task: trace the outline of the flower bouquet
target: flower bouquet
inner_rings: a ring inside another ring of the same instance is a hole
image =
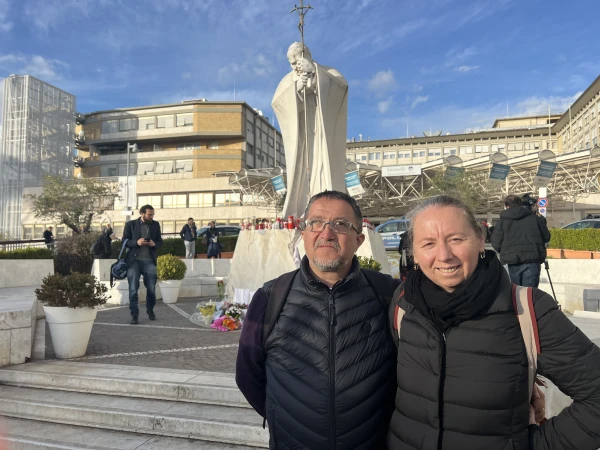
[[[213,315],[215,314],[216,308],[216,304],[212,302],[207,302],[209,303],[199,303],[198,305],[198,309],[202,315],[203,320],[206,325],[210,325],[213,320]]]
[[[223,280],[219,280],[217,283],[217,289],[219,300],[221,300],[222,301],[225,297],[225,289],[226,285],[224,281]]]
[[[242,313],[241,309],[236,306],[232,306],[228,308],[225,314],[225,315],[235,319],[240,319]]]
[[[225,315],[214,321],[210,326],[214,329],[224,332],[238,330],[241,326],[239,319],[230,317]]]

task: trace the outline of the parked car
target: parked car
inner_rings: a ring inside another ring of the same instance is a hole
[[[216,228],[219,232],[221,236],[236,236],[240,234],[241,228],[240,226],[230,225],[217,225]],[[200,237],[204,236],[209,228],[208,226],[202,226],[197,232],[197,236]]]
[[[583,220],[572,223],[562,227],[564,229],[582,229],[591,228],[600,229],[600,219],[586,219],[588,220]]]
[[[400,242],[400,238],[408,229],[409,222],[404,219],[392,219],[376,227],[375,231],[381,234],[383,240],[384,246],[386,250],[398,250]]]

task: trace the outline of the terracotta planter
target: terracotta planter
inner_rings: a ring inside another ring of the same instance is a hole
[[[563,249],[547,249],[547,255],[549,258],[556,259],[563,259]]]
[[[231,259],[233,256],[233,252],[222,252],[221,255],[221,259]],[[207,259],[207,254],[197,254],[196,257],[198,259]]]
[[[593,251],[592,254],[592,259],[599,260],[600,260],[600,251]]]
[[[565,259],[592,259],[592,252],[590,251],[583,251],[569,250],[565,249],[564,252],[563,250]]]

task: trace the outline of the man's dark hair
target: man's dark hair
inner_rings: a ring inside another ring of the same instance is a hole
[[[357,223],[355,224],[359,233],[363,232],[362,231],[362,226],[363,216],[361,211],[355,199],[347,194],[342,192],[336,191],[325,191],[315,195],[310,199],[305,211],[304,216],[306,218],[308,217],[308,213],[310,208],[315,201],[325,198],[331,200],[340,200],[345,202],[349,204],[352,208],[354,212],[355,218]]]
[[[145,214],[147,210],[152,210],[153,212],[154,208],[150,205],[149,204],[142,206],[140,209],[140,214]]]
[[[508,195],[504,200],[504,204],[507,208],[516,207],[521,207],[522,205],[522,198],[516,195]]]
[[[192,221],[195,220],[191,217],[187,219],[189,220],[187,221],[192,220]]]

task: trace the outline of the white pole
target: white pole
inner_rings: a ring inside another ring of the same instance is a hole
[[[572,125],[571,106],[570,104],[569,106],[569,142],[571,146],[571,149],[573,149],[572,140],[573,140]]]

